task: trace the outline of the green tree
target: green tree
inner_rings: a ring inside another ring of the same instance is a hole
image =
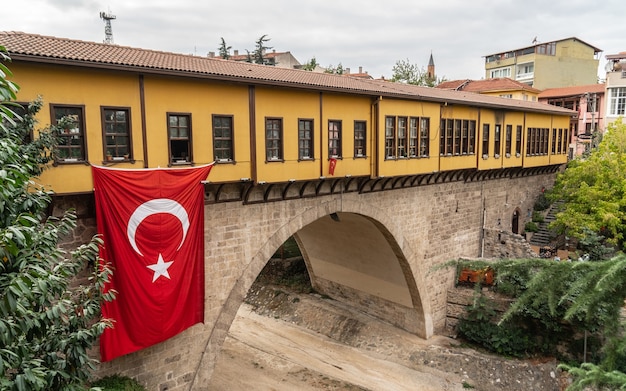
[[[306,63],[302,66],[302,69],[308,71],[314,71],[319,65],[319,64],[314,56]]]
[[[273,61],[268,60],[264,57],[267,50],[272,49],[272,47],[266,46],[266,42],[270,41],[270,40],[265,33],[256,41],[256,45],[253,54],[252,58],[254,63],[258,64],[267,65],[274,65]]]
[[[587,229],[606,237],[607,242],[621,250],[625,250],[624,243],[626,228],[626,125],[619,120],[610,125],[598,147],[586,159],[576,159],[570,162],[567,169],[558,176],[554,187],[550,193],[551,199],[565,201],[564,208],[557,214],[556,219],[551,225],[567,235],[580,239],[584,238]]]
[[[223,59],[228,59],[232,56],[230,56],[230,51],[232,47],[233,46],[227,46],[227,45],[223,37],[221,37],[221,42],[219,48],[219,56]]]
[[[9,69],[3,62],[8,62],[10,59],[4,47],[0,45],[0,128],[5,132],[7,124],[15,125],[15,118],[20,118],[11,110],[11,106],[15,104],[12,101],[16,98],[16,94],[18,90],[18,86],[14,83],[7,79],[7,77],[11,77],[12,73]]]
[[[86,286],[71,284],[77,274],[96,261],[100,242],[97,238],[69,253],[59,247],[59,241],[76,226],[76,216],[70,211],[59,217],[46,217],[46,209],[50,202],[50,195],[35,181],[51,160],[56,138],[54,128],[40,131],[36,140],[24,143],[25,136],[31,132],[35,123],[34,116],[43,104],[39,100],[29,106],[23,120],[8,121],[0,130],[0,390],[82,390],[97,362],[89,357],[87,353],[110,322],[99,318],[101,301],[112,299],[112,294],[102,295],[100,289],[112,271],[107,267],[92,267],[91,282]],[[18,87],[3,80],[0,84],[3,96],[13,96],[6,88]],[[2,110],[7,115],[13,117],[11,110]]]
[[[332,65],[332,64],[328,66],[324,72],[325,73],[343,75],[345,72],[345,70],[342,64],[340,62],[336,67]]]
[[[429,77],[428,73],[424,69],[424,68],[412,63],[408,60],[398,60],[392,69],[393,74],[391,80],[391,81],[414,85],[433,87],[445,79],[438,79],[436,77]]]

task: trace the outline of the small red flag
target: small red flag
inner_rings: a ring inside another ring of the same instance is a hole
[[[334,176],[334,173],[337,162],[337,159],[335,158],[330,158],[329,163],[329,175]]]
[[[114,320],[113,328],[106,329],[100,339],[101,361],[107,361],[163,341],[204,320],[204,205],[202,181],[206,179],[212,167],[208,165],[199,167],[174,169],[142,169],[130,170],[93,167],[98,232],[102,237],[104,243],[100,250],[100,256],[104,262],[110,262],[113,268],[113,277],[104,290],[115,289],[118,293],[113,302],[105,302],[102,307],[102,317]]]

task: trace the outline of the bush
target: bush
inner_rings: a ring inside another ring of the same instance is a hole
[[[544,211],[548,209],[550,207],[551,203],[549,199],[547,198],[545,193],[541,193],[537,199],[534,205],[533,209],[536,211]]]
[[[103,391],[146,391],[146,389],[135,380],[126,376],[116,375],[112,375],[100,379],[92,384],[92,387],[96,387],[101,389]]]
[[[541,223],[544,222],[544,216],[541,212],[537,211],[534,211],[532,215],[532,221],[537,223]]]
[[[525,231],[528,232],[537,232],[539,231],[539,227],[537,223],[533,221],[530,221],[526,223],[525,227]]]

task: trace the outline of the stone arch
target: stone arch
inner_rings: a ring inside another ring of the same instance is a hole
[[[275,230],[252,257],[251,261],[243,271],[227,298],[217,318],[199,362],[198,370],[191,386],[207,383],[211,376],[219,352],[239,308],[252,284],[279,246],[306,226],[324,218],[329,219],[331,214],[353,214],[369,221],[378,229],[388,244],[390,249],[396,256],[403,274],[410,298],[413,315],[412,320],[416,321],[416,326],[412,331],[419,336],[426,339],[433,336],[434,331],[430,301],[424,280],[425,274],[416,258],[416,252],[402,234],[401,226],[379,208],[372,207],[371,203],[364,203],[356,201],[335,199],[325,203],[318,203],[314,207],[305,209]]]

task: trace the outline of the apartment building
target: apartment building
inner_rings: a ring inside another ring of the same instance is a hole
[[[613,122],[618,118],[626,116],[626,52],[620,52],[622,53],[605,56],[608,61],[606,68],[606,96],[607,100],[605,116],[607,124]]]
[[[597,74],[600,54],[602,50],[574,37],[549,42],[539,43],[534,40],[531,46],[489,54],[485,56],[485,78],[489,79],[506,77],[526,84],[540,90],[554,88],[593,84],[597,83]]]

